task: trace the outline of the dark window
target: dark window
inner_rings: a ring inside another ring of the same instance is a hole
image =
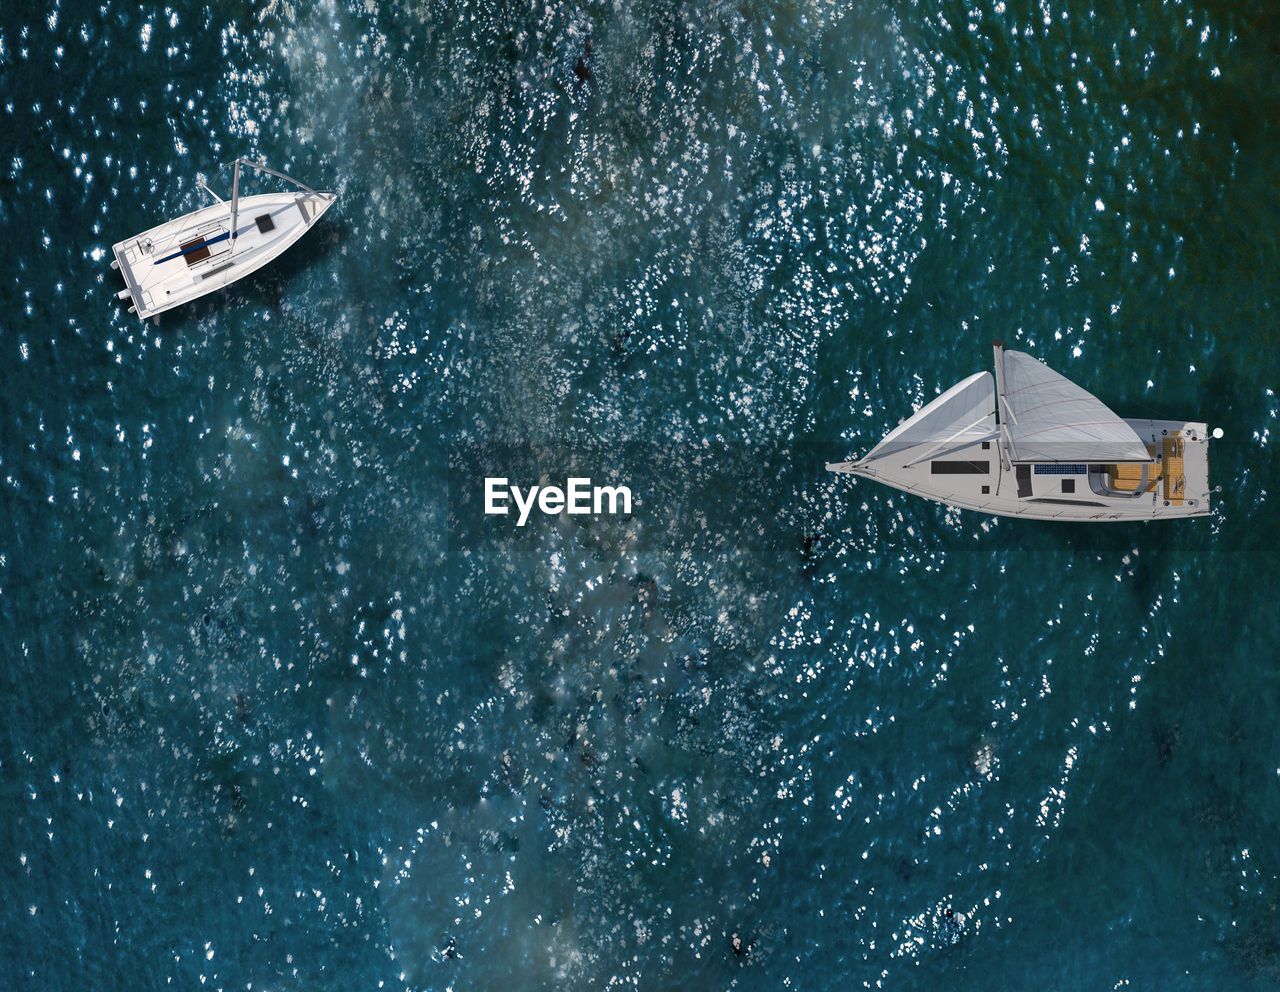
[[[1015,468],[1015,474],[1017,482],[1017,494],[1019,498],[1030,496],[1032,491],[1031,480],[1031,467],[1028,465],[1017,465]]]
[[[1105,505],[1098,502],[1079,500],[1070,500],[1047,497],[1038,497],[1031,500],[1033,502],[1051,504],[1074,506],[1081,506],[1100,507]]]
[[[932,461],[931,466],[931,474],[939,475],[962,474],[990,474],[990,461]]]
[[[1075,489],[1076,483],[1075,479],[1062,479],[1061,484],[1061,491],[1064,493],[1075,493]]]
[[[982,450],[990,450],[990,441],[985,441],[981,443]]]
[[[981,488],[981,493],[984,495],[990,494],[990,485],[983,485]]]
[[[275,226],[271,216],[269,214],[259,216],[254,219],[260,233],[267,233],[273,230]]]
[[[200,238],[182,245],[181,248],[188,266],[191,266],[210,257],[211,251],[204,239]]]

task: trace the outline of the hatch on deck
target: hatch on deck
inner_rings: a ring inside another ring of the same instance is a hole
[[[206,240],[202,237],[181,245],[180,247],[189,268],[211,256],[211,251]]]

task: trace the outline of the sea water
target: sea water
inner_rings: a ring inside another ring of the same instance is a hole
[[[1277,341],[1276,14],[1270,5],[867,2],[374,2],[156,4],[70,1],[6,7],[0,17],[0,219],[4,264],[0,341],[0,987],[18,989],[1265,989],[1280,983],[1280,751],[1275,643]],[[1211,448],[1213,516],[1195,521],[1096,527],[988,519],[822,470],[865,451],[915,407],[990,362],[993,337],[1047,361],[1124,415],[1200,419],[1226,432]],[[237,155],[253,156],[341,197],[317,227],[275,264],[230,288],[142,325],[116,304],[111,244],[207,202],[198,179],[224,194]],[[489,474],[525,488],[578,475],[634,492],[631,515],[533,516],[525,527],[479,512]]]

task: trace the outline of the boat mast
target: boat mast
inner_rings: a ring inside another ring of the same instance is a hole
[[[1005,471],[1012,471],[1012,442],[1008,429],[1008,420],[1013,417],[1005,399],[1004,363],[1003,356],[1004,345],[1002,341],[993,341],[994,366],[996,386],[996,413],[999,435],[997,443],[999,471],[997,475],[995,491],[998,496]]]
[[[241,164],[243,160],[238,157],[234,164],[233,177],[233,183],[231,205],[230,238],[232,250],[237,236],[236,224],[238,212],[238,190]]]
[[[1001,437],[1001,448],[1007,455],[1006,461],[1010,467],[1017,454],[1008,426],[1011,421],[1016,425],[1017,419],[1005,396],[1004,357],[1004,345],[1002,341],[993,341],[994,364],[996,385],[996,411]]]

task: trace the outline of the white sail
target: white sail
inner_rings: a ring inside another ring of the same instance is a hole
[[[1003,354],[1002,399],[1001,418],[1007,431],[1013,460],[1021,462],[1067,462],[1090,463],[1143,462],[1152,460],[1146,446],[1129,424],[1091,394],[1029,355],[1018,351],[997,349],[997,362]]]
[[[863,464],[913,449],[910,457],[915,460],[944,449],[961,447],[994,437],[996,433],[994,384],[990,373],[980,371],[947,390],[894,429],[863,460]]]

